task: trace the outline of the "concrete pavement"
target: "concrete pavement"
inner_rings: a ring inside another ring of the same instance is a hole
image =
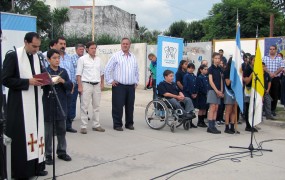
[[[206,129],[201,128],[193,129],[186,131],[181,127],[176,130],[175,133],[171,133],[170,128],[167,126],[161,130],[153,130],[148,127],[144,119],[144,112],[146,105],[152,98],[152,90],[137,90],[136,94],[135,119],[135,131],[124,129],[123,133],[112,130],[111,105],[111,91],[106,91],[102,93],[101,109],[101,124],[107,131],[103,133],[97,132],[91,130],[91,122],[86,135],[67,133],[68,154],[72,157],[72,162],[65,162],[56,158],[56,171],[57,179],[61,180],[110,179],[150,179],[184,166],[198,162],[204,161],[214,155],[222,153],[241,152],[245,150],[229,149],[229,145],[248,147],[250,140],[250,133],[244,131],[245,122],[239,127],[241,134],[237,135],[230,135],[224,133],[217,135],[206,133]],[[256,156],[262,153],[256,152],[253,158],[247,156],[239,160],[232,161],[226,160],[220,161],[188,171],[182,172],[171,178],[172,179],[243,179],[247,180],[258,179],[264,180],[271,179],[278,180],[285,179],[285,140],[281,141],[274,141],[263,144],[263,148],[272,149],[274,152],[263,152],[263,156]],[[285,133],[284,128],[275,126],[268,125],[268,123],[263,123],[258,126],[262,128],[255,136],[257,142],[270,139],[285,139]],[[41,177],[37,179],[51,179],[52,173],[52,166],[46,166],[50,174],[46,177]],[[80,131],[80,121],[78,116],[72,126]],[[218,127],[223,132],[224,126]],[[170,176],[166,176],[159,179],[165,179]],[[258,147],[257,146],[254,140],[254,147]],[[250,155],[248,153],[239,156]],[[79,107],[77,113],[79,116]]]

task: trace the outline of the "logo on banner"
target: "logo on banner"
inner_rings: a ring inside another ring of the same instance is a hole
[[[162,42],[162,66],[164,67],[168,67],[177,68],[178,66],[178,51],[179,45],[178,43],[166,42]]]

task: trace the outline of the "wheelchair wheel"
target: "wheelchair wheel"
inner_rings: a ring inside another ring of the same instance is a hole
[[[190,126],[190,121],[188,120],[186,121],[184,121],[183,126],[184,130],[189,130]]]
[[[166,124],[168,117],[168,109],[164,102],[159,100],[154,100],[150,102],[149,103],[146,107],[145,112],[145,120],[148,125],[150,128],[158,130],[163,128]]]
[[[175,125],[173,123],[170,127],[171,132],[174,133],[175,131]]]
[[[177,128],[182,125],[184,121],[183,118],[179,118],[176,120],[176,117],[171,117],[170,119],[170,116],[167,120],[167,125],[170,126],[174,124],[174,121],[176,121],[176,129]]]

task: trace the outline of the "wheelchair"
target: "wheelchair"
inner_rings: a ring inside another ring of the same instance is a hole
[[[188,131],[190,127],[190,120],[192,119],[188,119],[182,118],[183,113],[181,109],[174,109],[173,107],[166,98],[160,97],[157,99],[155,99],[149,102],[145,110],[145,120],[149,127],[156,130],[159,130],[163,128],[167,125],[170,127],[171,132],[174,132],[176,128],[177,128],[183,124],[183,128]]]

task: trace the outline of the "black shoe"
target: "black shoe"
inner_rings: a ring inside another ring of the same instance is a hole
[[[208,126],[207,131],[208,133],[217,134],[221,134],[221,131],[217,130],[219,129],[213,128],[209,128]]]
[[[202,122],[198,122],[197,126],[199,127],[203,127],[201,128],[209,127],[205,124],[204,120],[203,122],[201,121]]]
[[[247,128],[246,126],[245,131],[247,131],[251,132],[253,129],[253,132],[258,132],[258,130],[254,128],[248,127]]]
[[[235,131],[235,128],[230,128],[230,131],[232,131],[234,135],[236,132],[236,134],[240,134],[240,132],[239,131]]]
[[[194,114],[194,115],[191,113],[187,113],[186,115],[185,113],[184,119],[193,119],[197,116]]]
[[[190,128],[197,128],[197,126],[192,123],[192,120],[190,123]]]
[[[276,116],[276,112],[274,111],[271,112],[273,116]]]
[[[125,127],[125,128],[130,130],[134,130],[134,126],[132,125],[128,126]]]
[[[114,127],[114,130],[119,131],[123,131],[123,128],[121,127]]]
[[[234,134],[234,132],[229,129],[225,129],[225,131],[223,132],[230,134]]]
[[[45,176],[49,173],[46,171],[40,171],[36,173],[36,176]]]
[[[67,127],[66,132],[74,133],[78,133],[76,132],[78,131],[72,128],[68,128]]]
[[[61,154],[63,155],[58,155],[58,158],[63,160],[66,161],[71,161],[72,160],[70,156],[67,154]]]
[[[48,165],[52,165],[53,163],[52,156],[51,155],[47,155],[46,157],[45,164]]]
[[[192,114],[193,118],[192,119],[196,118],[197,117],[195,113],[196,112],[191,111],[193,112],[189,112]]]
[[[276,118],[272,116],[267,116],[266,119],[269,120],[276,120]]]

